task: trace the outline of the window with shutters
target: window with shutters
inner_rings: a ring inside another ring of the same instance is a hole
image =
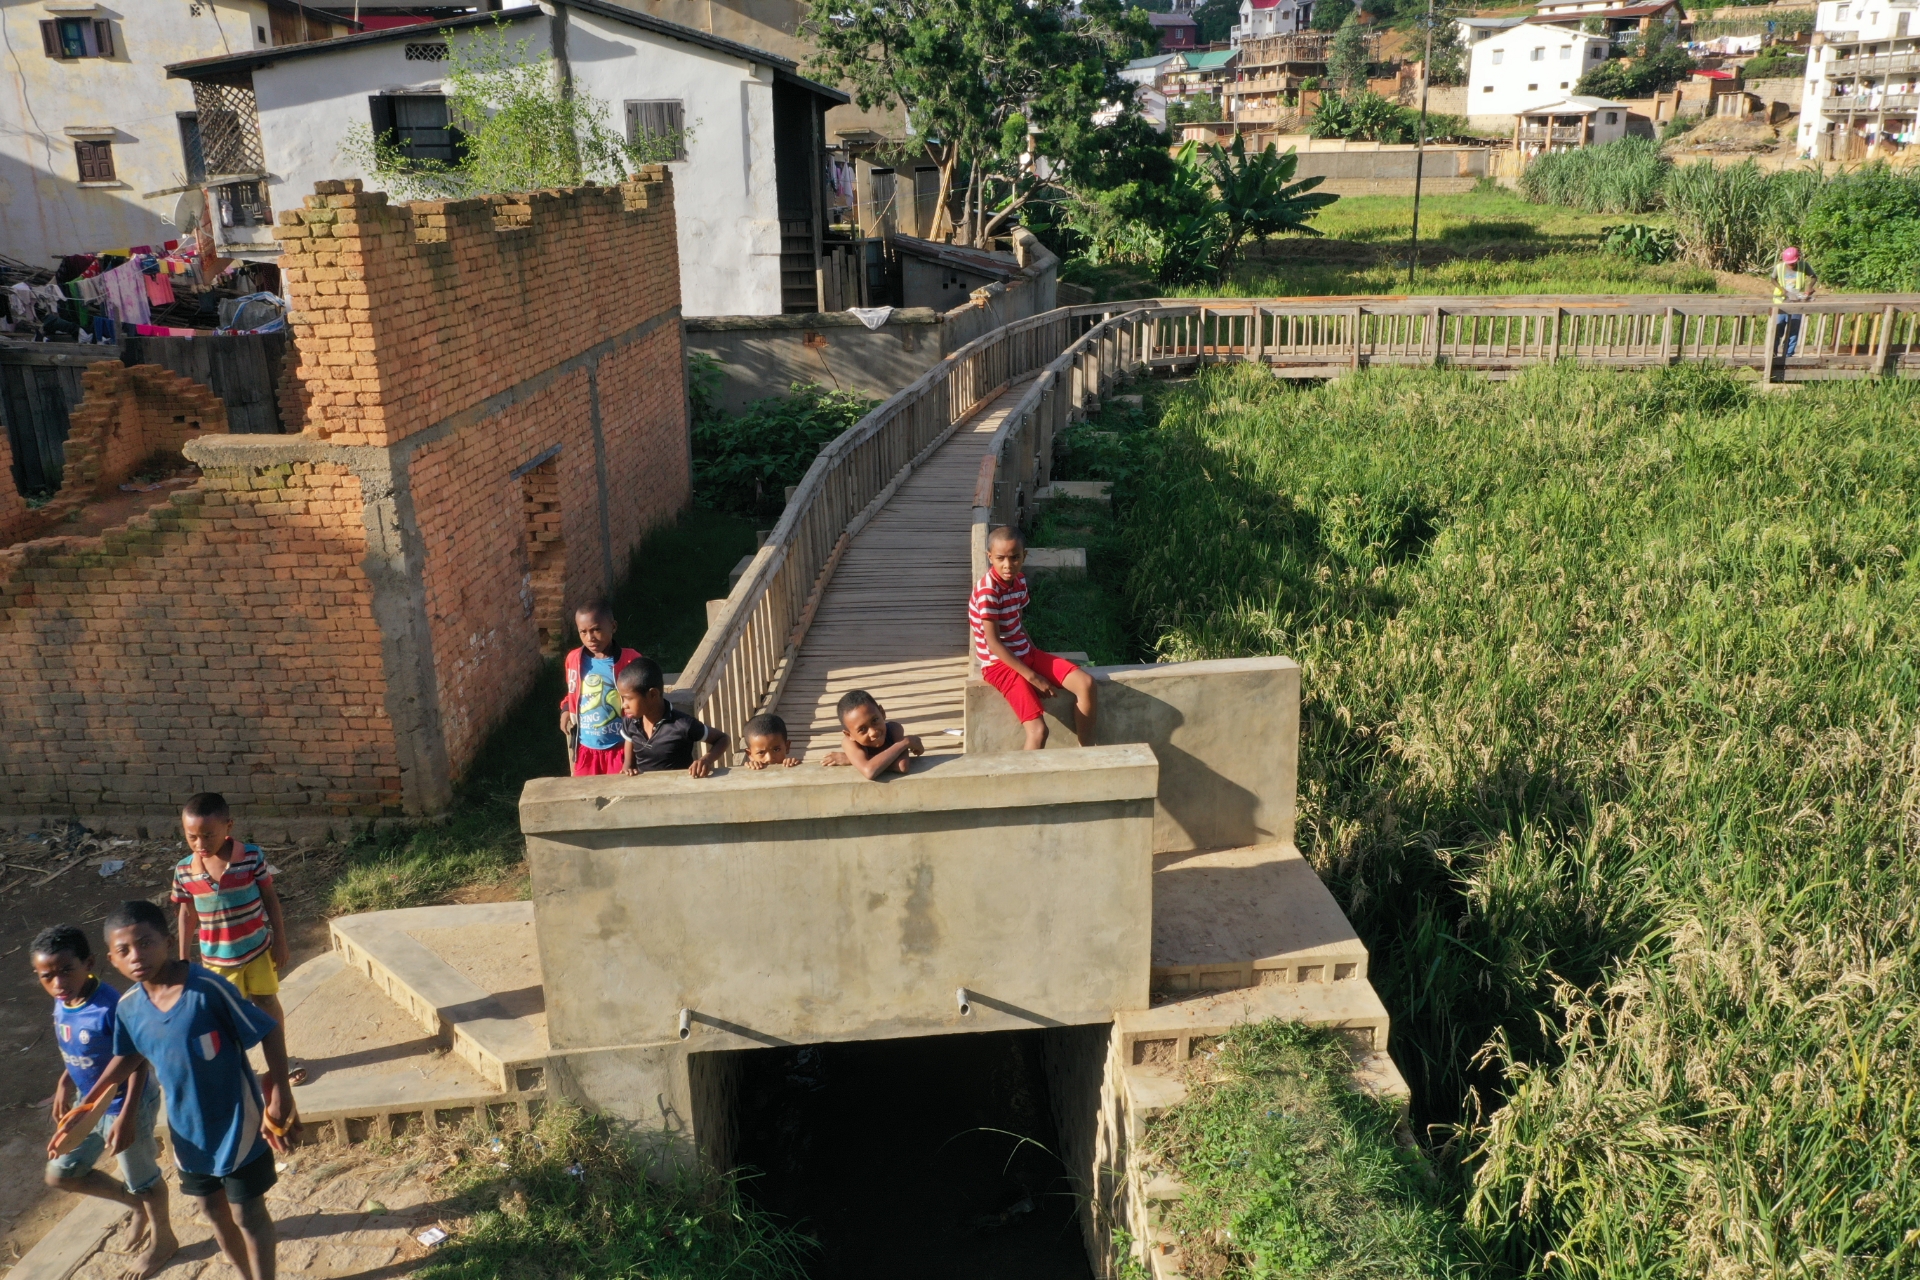
[[[43,39],[43,52],[50,58],[68,60],[92,57],[112,57],[114,53],[112,21],[104,19],[63,18],[40,21],[40,27]]]
[[[683,161],[687,159],[684,105],[681,100],[639,100],[625,102],[627,140],[630,145],[644,148],[652,160]]]
[[[78,140],[75,145],[80,182],[116,182],[111,143],[103,141]]]
[[[178,116],[185,176],[189,184],[198,184],[204,182],[207,176],[207,170],[197,114],[188,113]]]
[[[369,98],[372,129],[376,138],[396,147],[409,160],[457,164],[463,135],[451,122],[445,96],[438,94],[388,94]]]

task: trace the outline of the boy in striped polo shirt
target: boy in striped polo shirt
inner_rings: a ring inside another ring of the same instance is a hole
[[[1062,687],[1075,696],[1075,733],[1081,746],[1093,746],[1096,708],[1095,685],[1092,677],[1071,662],[1034,647],[1023,628],[1023,612],[1030,599],[1023,568],[1026,552],[1023,536],[1015,529],[1002,525],[988,536],[988,571],[974,586],[967,611],[982,678],[1002,693],[1021,722],[1027,751],[1043,748],[1049,736],[1040,699],[1052,696]]]
[[[275,1020],[279,1051],[284,1055],[284,1016],[279,997],[279,971],[290,963],[281,908],[262,849],[233,840],[231,811],[223,797],[211,792],[195,794],[182,809],[182,823],[190,853],[174,867],[171,901],[178,905],[179,959],[191,962],[197,940],[200,964],[234,985],[246,998]],[[304,1084],[305,1068],[292,1068],[289,1084]]]

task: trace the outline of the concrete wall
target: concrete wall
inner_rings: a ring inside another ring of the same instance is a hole
[[[754,400],[787,394],[794,382],[809,382],[888,398],[953,351],[996,327],[1056,308],[1058,258],[1023,228],[1014,234],[1019,256],[1013,279],[976,289],[962,304],[942,313],[920,307],[896,308],[883,326],[873,331],[847,312],[783,316],[753,315],[690,317],[684,325],[687,350],[709,353],[725,366],[719,401],[724,412],[737,413]]]
[[[147,196],[185,183],[185,161],[177,118],[196,110],[190,84],[166,78],[165,65],[183,60],[245,51],[270,45],[271,26],[266,5],[255,0],[212,0],[191,6],[168,0],[122,0],[106,8],[58,13],[42,5],[12,4],[0,9],[0,27],[9,50],[7,91],[0,98],[0,251],[37,267],[51,267],[59,255],[127,247],[178,238],[182,212],[200,209],[199,192]],[[62,16],[109,20],[113,29],[113,55],[66,60],[45,57],[38,22]],[[72,130],[110,128],[116,182],[81,187]]]
[[[767,63],[752,64],[715,50],[570,9],[565,46],[578,89],[607,103],[615,130],[624,130],[624,101],[634,99],[679,99],[685,103],[688,160],[670,164],[679,198],[678,233],[683,314],[691,315],[778,315],[781,310],[778,227],[774,170],[773,73]],[[275,210],[292,209],[318,180],[360,177],[371,191],[380,185],[341,154],[350,131],[371,129],[369,96],[394,92],[440,92],[448,62],[406,61],[404,41],[394,40],[274,64],[252,73]],[[553,49],[553,22],[539,13],[510,25],[509,39],[527,42],[527,57],[535,58]],[[536,287],[566,295],[580,289],[577,272],[558,272]],[[603,318],[576,307],[575,323],[588,326]],[[460,30],[455,40],[473,39],[471,31]]]
[[[834,313],[788,316],[742,316],[689,318],[684,325],[687,351],[710,354],[725,366],[719,404],[726,413],[737,414],[754,400],[787,394],[793,383],[810,382],[843,390],[858,390],[884,400],[943,358],[942,316],[927,308],[896,309],[882,327],[873,331],[851,314]]]
[[[531,781],[521,796],[552,1041],[556,1053],[676,1042],[678,1010],[696,1011],[688,1051],[1108,1022],[1114,1010],[1147,1006],[1151,928],[1150,846],[1159,766],[1142,746],[1121,746],[1034,757],[966,756],[917,761],[911,774],[871,783],[848,770],[730,771],[704,781],[676,775]],[[955,994],[962,986],[977,994],[970,1015],[961,1016]]]
[[[1300,672],[1291,659],[1277,657],[1089,668],[1098,683],[1098,743],[1142,743],[1151,747],[1161,766],[1152,835],[1155,853],[1290,842],[1294,835]],[[1019,751],[1023,735],[1004,697],[990,685],[972,677],[965,693],[965,739],[968,756]],[[1064,693],[1047,702],[1050,750],[1080,751],[1072,729],[1072,699]]]

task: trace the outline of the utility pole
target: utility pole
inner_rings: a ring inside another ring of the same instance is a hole
[[[1433,31],[1435,16],[1435,0],[1428,0],[1425,48],[1422,66],[1419,126],[1416,141],[1416,167],[1409,263],[1408,288],[1413,288],[1417,263],[1419,213],[1423,179],[1424,155],[1424,144],[1428,118],[1428,93],[1431,77],[1431,61],[1433,50]]]

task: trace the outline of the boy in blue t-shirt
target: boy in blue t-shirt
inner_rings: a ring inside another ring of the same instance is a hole
[[[48,1161],[45,1174],[46,1185],[114,1201],[133,1209],[123,1241],[124,1251],[133,1252],[144,1237],[148,1244],[127,1275],[143,1279],[156,1273],[179,1247],[170,1223],[168,1193],[153,1135],[160,1093],[148,1070],[134,1070],[124,1091],[113,1095],[105,1107],[90,1110],[68,1130],[86,1135],[71,1150]],[[92,1090],[111,1058],[120,993],[96,977],[90,945],[83,931],[69,924],[45,928],[31,943],[30,960],[42,987],[54,998],[53,1017],[63,1068],[54,1092],[52,1110],[55,1126],[67,1118],[76,1099]],[[93,1167],[105,1150],[117,1156],[120,1185]]]
[[[233,985],[204,968],[173,956],[166,914],[149,901],[129,901],[106,918],[105,931],[110,958],[123,975],[135,982],[118,1003],[113,1057],[84,1101],[95,1105],[142,1065],[151,1069],[162,1089],[182,1192],[198,1198],[224,1253],[244,1280],[274,1280],[276,1233],[264,1196],[276,1181],[274,1152],[291,1150],[299,1128],[287,1075],[286,1056],[273,1019],[247,1000]],[[245,1055],[255,1044],[263,1044],[268,1066],[265,1094]],[[68,1135],[64,1124],[54,1144]]]

